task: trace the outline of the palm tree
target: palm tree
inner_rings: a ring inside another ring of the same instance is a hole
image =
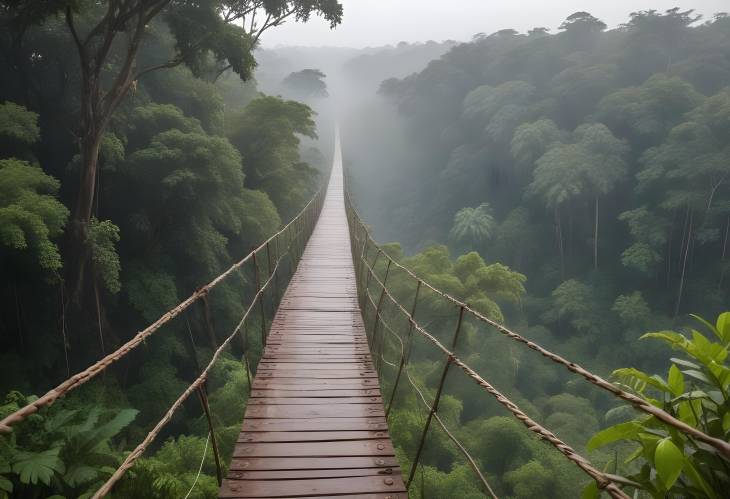
[[[487,203],[483,203],[474,208],[466,207],[460,210],[455,214],[452,228],[450,232],[451,238],[458,242],[467,242],[472,249],[489,239],[493,232],[495,227],[495,222],[490,205]]]

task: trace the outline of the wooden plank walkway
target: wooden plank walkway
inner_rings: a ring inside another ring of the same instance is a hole
[[[274,498],[315,497],[405,499],[407,494],[389,436],[377,376],[374,370],[358,302],[344,203],[340,144],[337,136],[333,167],[326,198],[320,218],[273,321],[267,344],[254,381],[243,424],[227,476],[219,492],[221,498]]]

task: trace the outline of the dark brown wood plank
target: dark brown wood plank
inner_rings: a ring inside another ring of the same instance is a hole
[[[387,467],[395,469],[399,466],[394,456],[375,456],[371,457],[357,456],[355,457],[294,457],[274,458],[268,457],[232,458],[230,465],[230,470],[296,470],[329,469],[378,468]]]
[[[293,479],[346,477],[361,476],[391,476],[400,474],[398,470],[394,471],[393,468],[381,467],[373,468],[326,469],[290,470],[269,470],[233,471],[228,475],[228,479],[243,480]]]
[[[305,497],[315,495],[338,495],[348,493],[377,493],[406,492],[401,480],[396,481],[394,476],[385,477],[359,477],[337,478],[325,478],[294,480],[224,480],[220,493],[221,498],[232,498],[245,497],[249,498],[262,497]]]
[[[383,431],[345,431],[340,430],[336,431],[262,431],[240,432],[238,442],[243,443],[252,442],[256,443],[269,442],[315,442],[338,441],[356,440],[379,439],[388,438],[387,432]]]
[[[387,425],[383,416],[373,416],[375,417],[361,418],[356,417],[348,418],[319,418],[315,417],[306,419],[288,418],[245,419],[242,426],[242,431],[347,431],[368,430],[377,431],[387,429]]]
[[[325,398],[348,397],[358,397],[381,396],[379,389],[335,389],[315,390],[307,389],[307,385],[299,385],[303,388],[298,390],[284,389],[258,389],[252,391],[250,400],[261,397],[274,397],[278,398],[293,397],[318,397]]]

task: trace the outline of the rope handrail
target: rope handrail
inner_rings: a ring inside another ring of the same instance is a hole
[[[485,477],[479,468],[475,460],[464,446],[448,428],[438,414],[434,413],[433,417],[447,436],[454,444],[467,461],[472,470],[478,477],[488,494],[494,499],[498,499],[498,497]],[[428,411],[431,408],[427,401],[425,396],[422,391],[416,384],[411,376],[408,363],[405,363],[404,367],[407,380],[425,406]],[[406,355],[406,349],[401,338],[381,316],[380,320],[384,327],[400,344],[401,359],[404,359]],[[382,352],[380,356],[384,363],[398,370],[399,366],[387,360]],[[369,291],[370,290],[366,290],[366,294],[371,305],[375,308],[375,303]]]
[[[552,445],[588,475],[595,480],[600,489],[604,490],[616,499],[630,499],[627,495],[616,486],[612,478],[598,469],[587,459],[579,454],[570,446],[558,438],[555,434],[532,419],[517,405],[493,386],[446,347],[435,337],[418,324],[405,308],[393,297],[390,291],[377,276],[368,262],[363,263],[372,277],[384,291],[390,300],[408,319],[413,328],[427,339],[447,356],[446,367],[452,363],[464,371],[466,375],[491,395],[531,431]],[[431,407],[431,417],[437,416]],[[383,322],[382,317],[378,316],[379,320]]]
[[[726,458],[730,458],[730,443],[711,436],[679,420],[661,409],[605,380],[601,377],[549,350],[476,311],[467,304],[436,288],[418,276],[412,271],[395,260],[379,247],[368,228],[362,220],[354,206],[347,190],[345,190],[346,207],[351,214],[353,221],[361,228],[366,235],[366,244],[371,243],[391,264],[396,266],[422,285],[459,307],[476,319],[492,327],[505,336],[526,346],[552,361],[563,366],[571,372],[582,377],[592,384],[627,402],[637,409],[648,414],[686,434],[717,449]],[[409,313],[401,304],[397,303],[404,313]]]
[[[0,421],[0,434],[9,434],[12,430],[12,426],[22,421],[42,408],[51,405],[59,398],[95,377],[133,350],[164,325],[179,315],[199,300],[207,296],[210,291],[254,257],[259,252],[265,249],[267,245],[286,232],[294,224],[304,219],[313,208],[317,209],[321,208],[321,201],[327,188],[323,186],[289,222],[262,243],[207,284],[198,289],[187,298],[161,316],[154,322],[139,332],[115,351],[105,356],[90,366],[67,379],[32,402],[20,408],[7,416]]]
[[[165,425],[169,422],[185,400],[205,383],[210,372],[222,352],[240,331],[259,299],[272,281],[284,256],[290,253],[288,248],[278,259],[274,268],[269,277],[252,298],[250,303],[239,322],[232,332],[215,351],[209,362],[198,377],[186,388],[143,440],[125,459],[106,482],[97,490],[92,499],[98,499],[106,496],[112,488],[134,464],[154,440]]]

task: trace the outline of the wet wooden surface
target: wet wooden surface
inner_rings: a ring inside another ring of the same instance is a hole
[[[323,210],[297,270],[283,298],[271,327],[263,357],[258,367],[241,432],[235,447],[229,471],[218,495],[223,498],[318,498],[322,497],[353,498],[405,499],[407,495],[388,432],[380,389],[368,347],[364,325],[359,310],[343,195],[341,156],[337,139],[333,169]]]

